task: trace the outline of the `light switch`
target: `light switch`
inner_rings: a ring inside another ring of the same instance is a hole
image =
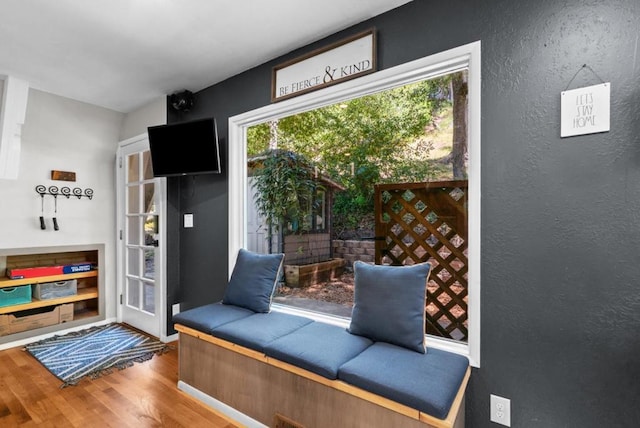
[[[192,228],[194,227],[193,218],[193,214],[189,213],[188,214],[184,214],[184,228]]]

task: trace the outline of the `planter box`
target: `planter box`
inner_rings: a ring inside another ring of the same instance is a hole
[[[60,324],[64,322],[72,321],[74,316],[74,305],[71,303],[61,305],[54,307],[49,307],[36,310],[25,311],[14,314],[0,315],[0,336],[11,334],[43,327]]]
[[[286,286],[296,288],[301,287],[305,287],[339,277],[344,271],[346,263],[344,259],[337,258],[326,261],[317,263],[302,265],[284,265],[285,279]]]
[[[304,233],[302,234],[293,234],[284,236],[284,246],[283,251],[285,254],[285,262],[294,265],[304,265],[323,262],[331,259],[331,241],[329,233]]]

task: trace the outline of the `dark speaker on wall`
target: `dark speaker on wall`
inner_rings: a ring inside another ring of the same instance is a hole
[[[194,105],[194,95],[191,91],[183,90],[183,91],[175,93],[169,96],[169,101],[172,107],[177,111],[182,112],[189,112]]]
[[[153,172],[155,177],[163,177],[184,175],[221,173],[219,146],[216,122],[214,117],[192,121],[148,127],[148,133]]]

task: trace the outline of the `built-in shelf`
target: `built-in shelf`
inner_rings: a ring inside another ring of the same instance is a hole
[[[31,284],[36,284],[71,280],[72,279],[76,279],[94,277],[98,276],[98,270],[93,270],[91,271],[75,273],[30,278],[12,279],[5,277],[0,279],[0,288],[5,288]]]
[[[79,289],[77,294],[60,298],[41,300],[32,300],[31,302],[22,304],[0,307],[0,314],[5,314],[43,307],[54,306],[62,304],[71,303],[98,298],[99,295],[97,286],[88,288]]]
[[[7,249],[0,250],[0,275],[4,274],[4,269],[8,269],[68,265],[82,263],[90,263],[97,268],[89,271],[29,278],[11,279],[7,277],[0,277],[0,289],[46,283],[51,283],[72,280],[77,280],[77,294],[58,298],[39,300],[34,298],[31,302],[0,307],[0,316],[14,315],[14,317],[4,318],[5,323],[7,319],[12,322],[21,317],[25,318],[38,316],[49,308],[67,304],[73,304],[73,320],[56,324],[46,324],[42,325],[34,318],[33,328],[0,336],[0,345],[9,343],[71,327],[83,325],[105,319],[103,298],[104,286],[104,278],[100,270],[104,262],[104,244],[96,245],[67,246],[11,250]]]

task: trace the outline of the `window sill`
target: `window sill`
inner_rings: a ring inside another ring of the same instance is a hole
[[[291,306],[274,303],[272,306],[273,311],[310,318],[316,321],[334,325],[341,327],[348,328],[350,323],[350,319],[302,309]],[[458,354],[467,357],[471,366],[477,368],[479,366],[470,355],[469,346],[468,344],[463,343],[441,338],[435,336],[427,335],[426,338],[427,347],[431,347]]]

